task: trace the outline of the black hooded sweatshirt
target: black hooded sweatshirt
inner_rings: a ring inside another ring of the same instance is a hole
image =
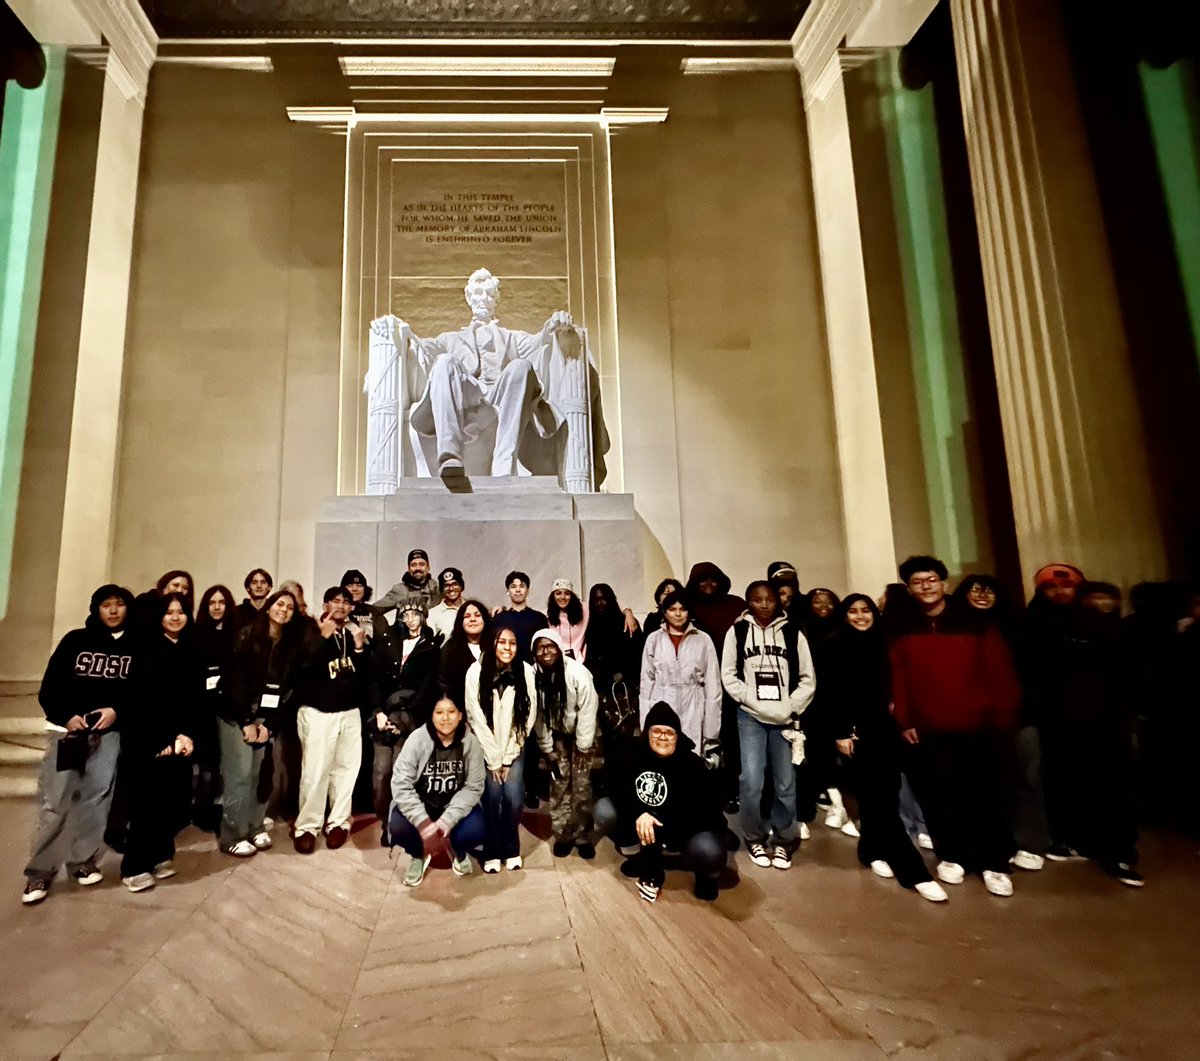
[[[691,605],[690,616],[697,626],[711,637],[719,653],[728,631],[747,609],[747,604],[744,599],[729,593],[731,582],[729,578],[715,563],[702,562],[694,565],[690,572],[685,591]],[[707,578],[717,581],[717,592],[707,596],[699,592],[699,583]]]
[[[112,707],[117,713],[116,729],[121,726],[136,703],[135,676],[141,662],[138,648],[128,628],[134,606],[134,597],[125,587],[106,585],[99,588],[92,596],[89,615],[84,627],[68,632],[57,646],[48,663],[39,692],[39,702],[48,721],[63,728],[74,715],[81,716],[104,707]],[[116,630],[109,629],[99,618],[99,605],[113,595],[122,598],[128,607],[125,625]]]
[[[724,832],[725,824],[718,797],[718,790],[701,758],[693,753],[694,743],[684,735],[678,715],[667,703],[661,702],[652,706],[646,717],[642,737],[632,745],[625,760],[617,765],[612,795],[620,821],[632,823],[643,813],[649,812],[664,825],[659,833],[665,846],[680,850],[689,838],[700,831]],[[650,748],[648,733],[653,726],[670,726],[679,734],[675,750],[670,756],[660,756]]]

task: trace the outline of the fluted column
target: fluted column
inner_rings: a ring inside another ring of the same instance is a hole
[[[864,263],[845,94],[839,57],[835,52],[817,77],[805,83],[805,101],[833,397],[845,535],[847,586],[874,587],[894,581],[896,561]]]
[[[1089,576],[1128,584],[1165,575],[1165,549],[1146,456],[1146,447],[1099,201],[1063,33],[1054,4],[1015,4],[1007,0],[951,0],[960,89],[1018,542],[1026,578],[1044,562],[1063,561],[1079,564]]]
[[[54,638],[77,625],[92,588],[110,578],[120,433],[125,343],[145,97],[158,39],[148,19],[134,0],[78,0],[77,7],[109,43],[95,165],[90,231],[83,288],[79,347],[73,403],[69,410],[71,429],[62,523],[62,541],[55,594]]]

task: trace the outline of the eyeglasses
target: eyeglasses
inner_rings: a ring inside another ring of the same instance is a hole
[[[910,579],[907,584],[913,588],[930,588],[938,586],[943,580],[939,577],[934,575],[925,577],[915,577]]]

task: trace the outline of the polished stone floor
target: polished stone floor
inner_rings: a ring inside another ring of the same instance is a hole
[[[439,870],[415,891],[401,885],[405,854],[391,862],[366,823],[343,850],[296,856],[279,828],[277,850],[235,863],[198,832],[183,834],[176,878],[137,896],[120,887],[112,859],[102,864],[110,879],[89,890],[59,880],[46,903],[26,909],[18,900],[33,808],[27,801],[0,801],[5,900],[0,907],[0,1056],[7,1058],[440,1058],[707,1059],[924,1057],[983,1058],[1172,1058],[1200,1056],[1200,861],[1192,844],[1155,836],[1143,841],[1144,890],[1122,888],[1088,863],[1052,864],[1039,874],[1018,874],[1013,899],[992,899],[976,879],[952,890],[950,903],[937,907],[857,867],[851,841],[818,825],[790,872],[757,869],[739,854],[742,882],[709,906],[692,899],[689,879],[675,873],[655,906],[639,901],[607,844],[595,863],[553,859],[543,841],[527,832],[525,871],[461,880]]]

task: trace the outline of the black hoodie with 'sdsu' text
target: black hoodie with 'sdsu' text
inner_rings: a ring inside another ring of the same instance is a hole
[[[134,684],[139,655],[133,636],[127,630],[134,606],[134,597],[130,591],[116,584],[99,587],[92,596],[89,615],[84,627],[68,632],[58,644],[48,663],[39,692],[39,702],[48,721],[62,728],[74,716],[109,707],[117,712],[116,728],[121,725],[123,715],[134,707],[137,693]],[[99,607],[109,596],[124,599],[127,609],[125,624],[117,629],[108,628],[99,617]]]

